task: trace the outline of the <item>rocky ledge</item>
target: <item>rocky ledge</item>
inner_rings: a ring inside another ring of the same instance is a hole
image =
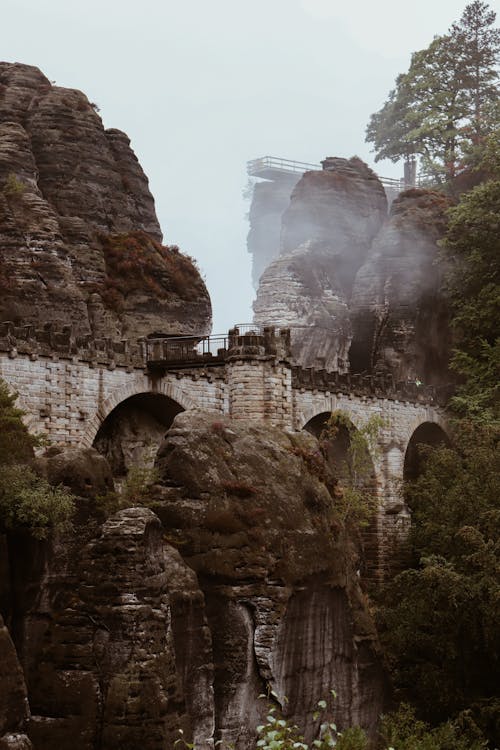
[[[288,326],[292,332],[292,349],[295,363],[305,367],[321,367],[342,373],[348,371],[348,353],[351,341],[351,327],[349,305],[355,275],[366,259],[370,246],[386,217],[387,201],[383,187],[374,172],[358,159],[333,159],[325,160],[325,170],[306,172],[293,191],[289,205],[282,218],[280,256],[271,263],[261,276],[254,308],[256,323]]]
[[[198,750],[213,750],[217,739],[244,750],[255,746],[255,729],[267,709],[259,695],[271,688],[286,715],[305,728],[308,739],[317,726],[312,712],[333,687],[339,696],[326,714],[340,726],[360,725],[373,731],[383,705],[385,683],[376,634],[357,573],[359,561],[358,542],[349,537],[335,513],[335,493],[330,494],[330,470],[321,460],[316,439],[307,433],[289,434],[260,423],[235,423],[216,414],[186,412],[177,416],[161,447],[157,461],[158,478],[144,507],[125,508],[104,519],[112,480],[105,460],[94,451],[51,453],[38,465],[51,481],[66,483],[79,498],[75,528],[48,542],[38,542],[22,534],[10,535],[0,547],[0,580],[10,580],[11,590],[3,594],[3,608],[26,678],[26,690],[18,668],[5,661],[13,678],[3,685],[3,696],[17,707],[11,719],[4,721],[0,702],[0,731],[23,733],[25,729],[37,750],[118,750],[141,747],[156,750],[173,747],[179,728]]]
[[[35,67],[1,62],[0,69],[0,318],[21,325],[55,322],[73,325],[78,334],[113,338],[126,337],[135,338],[157,332],[178,334],[209,333],[212,311],[207,290],[191,258],[180,253],[176,247],[162,246],[162,237],[147,179],[124,133],[116,129],[105,130],[96,108],[82,92],[55,86]]]

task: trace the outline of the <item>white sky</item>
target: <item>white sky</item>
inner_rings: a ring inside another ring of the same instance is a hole
[[[100,107],[105,126],[125,130],[149,179],[165,241],[181,245],[181,249],[197,258],[210,291],[214,312],[214,332],[223,332],[234,323],[251,321],[250,256],[246,253],[247,205],[241,197],[246,183],[246,161],[266,154],[316,163],[327,155],[351,157],[355,153],[373,165],[373,159],[363,135],[370,114],[382,106],[397,74],[407,69],[411,52],[429,45],[434,35],[444,33],[461,14],[468,0],[305,0],[0,0],[0,59],[36,65],[58,85],[80,89]],[[387,176],[400,176],[401,167],[381,162],[376,170]],[[489,5],[500,14],[500,0],[493,0]]]

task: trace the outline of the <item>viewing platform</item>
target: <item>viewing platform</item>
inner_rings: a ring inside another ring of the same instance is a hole
[[[312,171],[324,171],[321,164],[306,163],[272,156],[265,156],[247,162],[247,174],[251,177],[275,181],[286,178],[291,178],[295,177],[297,181],[305,172]],[[377,176],[386,190],[396,194],[412,188],[422,186],[422,180],[416,176],[414,181],[405,180],[405,178],[396,178]]]

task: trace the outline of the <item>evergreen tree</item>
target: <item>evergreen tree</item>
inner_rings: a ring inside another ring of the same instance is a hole
[[[452,321],[458,340],[451,366],[462,376],[463,381],[452,404],[462,416],[498,423],[500,416],[500,328],[499,320],[500,302],[500,180],[491,180],[480,185],[464,196],[458,205],[450,211],[450,226],[443,244],[449,267],[447,274],[447,289],[454,315]]]
[[[408,72],[397,77],[395,88],[380,111],[371,116],[367,129],[366,141],[373,143],[377,161],[387,158],[395,162],[420,156],[422,172],[438,182],[451,179],[470,161],[478,158],[476,151],[481,146],[483,137],[495,127],[499,102],[499,79],[497,65],[500,52],[500,30],[493,27],[496,15],[481,0],[474,0],[465,10],[459,22],[454,24],[447,35],[436,37],[427,48],[413,54]]]

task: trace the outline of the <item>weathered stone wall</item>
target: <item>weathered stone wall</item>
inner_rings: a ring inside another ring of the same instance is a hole
[[[26,419],[31,431],[46,433],[52,442],[72,446],[92,447],[101,427],[116,407],[123,406],[127,399],[144,395],[167,398],[176,407],[167,423],[160,419],[148,439],[143,438],[147,423],[137,433],[133,425],[135,412],[130,412],[130,436],[124,435],[121,445],[108,436],[99,448],[113,464],[121,465],[123,454],[142,456],[146,447],[152,460],[163,438],[162,424],[167,429],[175,411],[196,409],[238,420],[262,420],[290,431],[301,430],[315,416],[339,410],[345,413],[358,428],[374,415],[382,417],[385,425],[380,434],[378,455],[372,456],[375,472],[373,490],[378,498],[379,513],[371,532],[375,538],[368,544],[373,551],[371,567],[382,574],[392,544],[409,523],[409,511],[399,497],[406,450],[414,431],[424,422],[444,426],[444,418],[439,406],[441,390],[408,383],[395,384],[390,376],[354,376],[289,366],[287,359],[290,341],[287,330],[275,335],[271,329],[265,329],[264,334],[231,332],[226,356],[214,365],[149,371],[146,366],[116,364],[117,354],[91,360],[79,358],[21,353],[15,348],[2,352],[0,338],[0,375],[19,395],[19,404],[27,413]],[[124,476],[128,465],[125,459],[125,468],[117,473]],[[133,408],[141,410],[136,400]]]
[[[409,384],[391,385],[382,378],[359,378],[292,368],[281,357],[258,350],[254,353],[243,348],[229,357],[225,363],[215,367],[181,368],[160,374],[148,371],[145,367],[117,365],[112,360],[105,364],[73,358],[38,356],[15,351],[0,351],[0,375],[19,395],[19,404],[27,413],[26,420],[32,430],[46,432],[53,441],[73,445],[91,445],[101,424],[114,408],[132,396],[147,393],[167,396],[184,409],[199,408],[239,418],[262,418],[290,428],[301,429],[308,420],[320,412],[330,410],[328,404],[338,402],[349,414],[354,413],[358,419],[368,418],[372,412],[384,410],[390,404],[388,420],[407,441],[420,421],[437,421],[427,418],[428,413],[439,414],[437,391]],[[409,433],[408,424],[416,424]]]
[[[19,404],[27,413],[27,422],[31,430],[46,432],[52,441],[75,445],[91,446],[102,422],[119,403],[132,396],[143,393],[158,393],[172,399],[186,410],[195,406],[211,411],[225,412],[225,386],[222,373],[202,372],[196,370],[184,372],[179,379],[174,372],[160,378],[141,369],[111,366],[105,367],[88,362],[42,358],[33,360],[27,355],[12,356],[0,353],[0,375],[19,395]]]
[[[370,576],[384,577],[393,549],[410,524],[410,511],[401,499],[401,488],[406,450],[414,431],[423,423],[437,424],[446,432],[446,423],[443,412],[439,407],[429,404],[420,404],[386,398],[379,398],[306,389],[293,390],[294,428],[300,430],[317,414],[340,411],[347,415],[355,427],[361,427],[372,417],[379,417],[385,422],[379,433],[377,454],[371,456],[374,465],[375,479],[373,490],[377,497],[378,514],[371,532],[377,538],[368,541],[373,559],[369,560]]]

